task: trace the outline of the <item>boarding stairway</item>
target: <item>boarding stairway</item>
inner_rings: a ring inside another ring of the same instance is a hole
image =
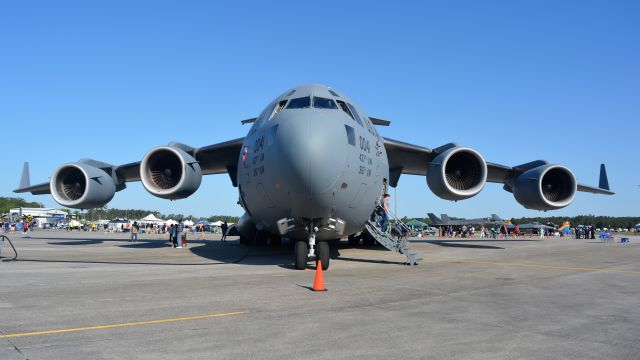
[[[391,235],[391,230],[392,226],[390,222],[387,227],[387,231],[383,232],[374,221],[370,220],[365,224],[365,228],[369,235],[373,237],[376,241],[392,252],[398,253],[406,256],[408,265],[417,265],[416,252],[410,250],[408,240],[404,237],[395,237]],[[406,227],[403,223],[396,220],[400,225]]]

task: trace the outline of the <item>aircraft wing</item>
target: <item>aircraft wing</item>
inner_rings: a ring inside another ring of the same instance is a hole
[[[396,187],[401,174],[426,175],[428,166],[432,160],[445,151],[457,146],[455,143],[450,143],[437,148],[432,149],[392,139],[384,138],[384,145],[388,156],[390,176],[390,185]],[[516,166],[510,166],[487,162],[487,182],[505,184],[505,190],[510,191],[515,179],[526,171],[539,166],[547,165],[548,163],[542,160],[538,160]],[[604,166],[601,166],[600,179],[600,187],[595,187],[582,184],[577,184],[577,191],[586,192],[597,194],[612,195],[615,193],[608,189],[608,182]]]
[[[234,186],[236,186],[237,163],[244,138],[240,138],[198,148],[192,148],[188,146],[173,142],[168,145],[180,148],[195,158],[200,165],[203,175],[225,173],[229,173]],[[117,190],[121,190],[125,188],[124,183],[136,181],[140,181],[140,161],[130,163],[116,166],[89,159],[83,159],[78,162],[90,163],[92,165],[108,172],[114,172],[119,184]],[[49,182],[45,182],[35,185],[30,185],[28,163],[25,163],[19,187],[13,191],[19,193],[24,193],[28,192],[34,195],[49,194],[51,193]]]
[[[198,161],[204,174],[214,174],[227,173],[231,171],[236,171],[237,164],[243,144],[244,138],[239,138],[221,143],[205,146],[195,150],[195,157]]]
[[[487,178],[487,182],[507,184],[511,184],[514,179],[526,171],[535,167],[549,164],[545,161],[541,160],[537,160],[529,163],[513,167],[487,162],[487,167],[488,173]],[[614,195],[615,193],[605,188],[595,187],[578,183],[577,186],[577,190],[581,192],[586,192],[595,194],[610,195]],[[602,183],[602,173],[601,176],[601,187]]]
[[[427,165],[433,158],[433,151],[428,148],[388,138],[384,138],[384,144],[387,154],[389,164],[390,178],[390,186],[396,187],[401,174],[426,175]]]
[[[28,192],[34,195],[37,195],[50,194],[50,183],[48,182],[44,182],[39,184],[34,185],[30,185],[26,187],[20,187],[17,189],[13,191],[16,193],[24,193]]]

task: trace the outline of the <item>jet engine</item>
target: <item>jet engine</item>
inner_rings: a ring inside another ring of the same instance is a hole
[[[526,208],[537,210],[552,210],[562,208],[568,206],[573,200],[577,191],[577,182],[573,173],[567,168],[563,166],[550,164],[541,166],[528,170],[516,178],[513,187],[513,193],[515,198],[520,204]]]
[[[151,194],[158,197],[172,200],[185,198],[191,195],[199,188],[202,178],[202,173],[201,168],[197,161],[189,154],[180,148],[172,146],[162,146],[151,149],[144,157],[140,165],[140,177],[144,187]]]
[[[101,169],[82,162],[71,163],[60,166],[54,173],[50,181],[50,188],[52,196],[57,203],[65,207],[74,208],[86,209],[102,207],[112,199],[116,191],[116,185],[112,178],[108,173]]]
[[[432,162],[428,164],[427,175],[427,182],[429,187],[434,194],[441,198],[449,200],[463,200],[477,195],[484,187],[487,177],[487,166],[483,157],[476,151],[470,148],[458,147],[453,147],[438,155]]]

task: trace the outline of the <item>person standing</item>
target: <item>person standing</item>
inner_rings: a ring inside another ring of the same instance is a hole
[[[185,226],[182,219],[180,219],[179,221],[179,225],[178,223],[176,232],[177,236],[177,248],[182,248],[182,237],[184,233]]]
[[[226,221],[224,221],[221,225],[221,230],[222,234],[221,241],[224,242],[226,241],[227,232],[228,228],[228,225]]]
[[[169,229],[169,233],[170,239],[172,242],[173,247],[176,248],[178,244],[177,243],[177,228],[176,224],[171,224]]]
[[[384,215],[383,213],[382,218],[381,227],[383,232],[386,232],[388,227],[389,218],[390,210],[390,200],[391,196],[387,193],[385,193],[383,197],[382,203],[382,207],[384,211]]]
[[[135,220],[133,224],[131,227],[131,242],[135,243],[137,240],[137,238],[139,230],[139,226]]]

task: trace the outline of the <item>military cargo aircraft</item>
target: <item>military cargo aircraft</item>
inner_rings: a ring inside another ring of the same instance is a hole
[[[579,184],[574,175],[567,167],[539,160],[512,167],[487,162],[477,150],[450,143],[433,149],[382,137],[374,126],[387,126],[391,122],[367,116],[363,109],[343,93],[325,85],[307,84],[288,90],[277,97],[255,118],[241,121],[252,126],[245,137],[198,148],[175,142],[153,148],[144,155],[141,161],[120,165],[114,165],[91,159],[84,159],[59,166],[53,173],[49,182],[31,185],[27,165],[16,193],[51,194],[56,202],[65,207],[86,209],[105,206],[128,182],[140,181],[151,195],[167,199],[180,199],[188,197],[198,189],[203,175],[227,173],[239,194],[239,203],[245,211],[237,226],[242,243],[260,236],[280,238],[286,237],[294,242],[294,267],[303,270],[311,256],[320,259],[325,270],[329,265],[329,241],[362,232],[371,222],[372,215],[389,186],[396,187],[402,174],[425,176],[429,189],[442,199],[457,201],[469,198],[479,193],[487,182],[503,184],[521,205],[529,209],[550,210],[562,208],[570,204],[578,191],[611,195],[608,186],[599,188]]]

